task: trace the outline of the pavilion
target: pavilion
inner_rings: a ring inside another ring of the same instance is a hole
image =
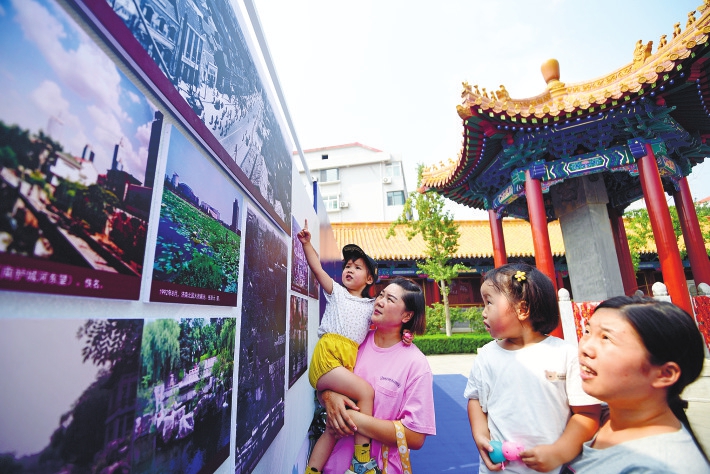
[[[686,177],[710,154],[710,117],[710,0],[690,13],[684,30],[676,23],[671,39],[663,34],[654,52],[653,42],[639,40],[630,53],[630,63],[597,79],[570,85],[560,81],[559,64],[553,58],[541,66],[547,89],[540,95],[525,99],[512,99],[503,85],[493,92],[463,83],[462,103],[456,107],[463,122],[463,144],[458,158],[424,170],[421,191],[432,191],[467,206],[488,211],[496,267],[507,262],[501,219],[507,216],[529,220],[532,230],[536,266],[557,283],[547,223],[559,219],[573,294],[577,301],[596,301],[636,291],[636,280],[622,217],[627,206],[644,197],[659,255],[663,278],[673,302],[693,315],[690,296],[665,194],[671,194],[678,212],[695,284],[710,282],[710,263]]]

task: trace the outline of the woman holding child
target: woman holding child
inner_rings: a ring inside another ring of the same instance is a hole
[[[433,394],[433,376],[426,358],[414,344],[406,344],[402,336],[406,329],[415,334],[423,334],[425,327],[425,307],[423,291],[416,283],[404,278],[397,278],[376,297],[372,320],[375,329],[371,330],[359,348],[354,373],[366,380],[375,388],[373,416],[369,416],[358,412],[355,402],[335,392],[329,391],[322,392],[321,399],[328,415],[327,429],[332,430],[340,437],[324,469],[323,473],[342,474],[350,466],[353,449],[353,435],[355,431],[372,439],[371,454],[378,461],[379,469],[385,469],[388,474],[407,472],[408,450],[401,457],[398,447],[405,439],[409,449],[421,449],[427,436],[436,434]]]

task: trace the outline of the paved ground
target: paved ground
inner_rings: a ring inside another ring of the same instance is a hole
[[[683,398],[689,401],[689,407],[687,413],[692,427],[698,438],[703,445],[706,452],[710,454],[710,360],[706,359],[703,375],[684,391]],[[445,355],[426,356],[435,375],[448,374],[458,374],[468,376],[476,354],[449,354]],[[445,432],[445,427],[440,426],[441,433]],[[461,397],[463,398],[463,387],[461,387]]]

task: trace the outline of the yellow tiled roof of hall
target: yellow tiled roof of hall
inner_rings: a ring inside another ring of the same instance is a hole
[[[349,243],[357,244],[375,260],[389,260],[396,261],[424,259],[426,246],[420,235],[413,237],[411,241],[406,238],[407,227],[403,225],[397,226],[395,235],[386,239],[390,224],[386,222],[363,222],[361,223],[331,223],[339,249]],[[456,221],[459,225],[459,250],[451,257],[458,259],[493,257],[493,248],[489,222],[485,220]],[[503,228],[507,257],[530,257],[534,255],[532,232],[529,222],[519,219],[503,219]],[[553,221],[547,224],[553,256],[563,256],[565,251],[559,221]]]

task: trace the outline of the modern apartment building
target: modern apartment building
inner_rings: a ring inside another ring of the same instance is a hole
[[[312,180],[317,181],[331,223],[364,222],[391,222],[401,215],[408,194],[401,157],[356,142],[348,144],[303,150]],[[307,187],[311,188],[307,175],[296,159],[302,180]]]

